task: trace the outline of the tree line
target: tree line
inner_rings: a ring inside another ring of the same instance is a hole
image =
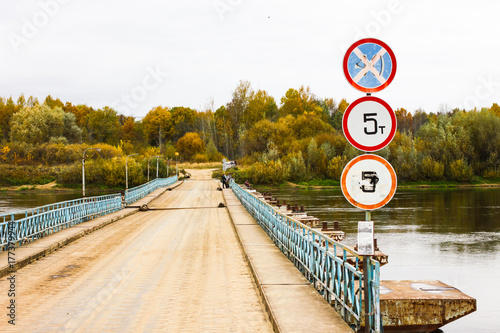
[[[145,156],[161,155],[172,159],[177,150],[183,160],[199,162],[218,161],[225,157],[247,166],[244,176],[257,183],[278,183],[284,180],[339,179],[343,168],[350,159],[362,153],[351,146],[344,138],[341,127],[342,117],[349,104],[345,99],[320,98],[314,95],[308,87],[290,88],[278,102],[264,90],[253,90],[249,81],[241,81],[235,89],[229,102],[215,109],[212,104],[202,111],[180,106],[176,107],[158,106],[153,108],[141,119],[122,115],[109,106],[97,109],[81,104],[77,105],[47,96],[43,103],[32,97],[0,98],[0,164],[39,164],[43,165],[78,164],[84,149],[97,144],[109,146],[114,159],[137,152]],[[421,109],[410,112],[401,107],[395,110],[398,123],[396,136],[390,145],[377,153],[390,161],[401,181],[442,180],[469,182],[478,177],[493,179],[500,177],[500,107],[494,103],[490,108],[467,110],[455,109],[449,112],[427,113]]]

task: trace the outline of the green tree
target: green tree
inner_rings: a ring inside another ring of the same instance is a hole
[[[75,119],[74,115],[65,112],[59,107],[52,109],[47,104],[39,105],[39,104],[32,107],[25,107],[15,114],[12,119],[11,140],[17,142],[25,142],[31,144],[40,144],[44,142],[48,142],[53,138],[63,137],[72,142],[78,142],[81,138],[81,131],[75,123]]]
[[[94,110],[91,109],[87,116],[87,133],[91,143],[96,143],[100,142],[115,145],[119,143],[121,135],[121,128],[117,112],[113,109],[107,106],[102,109]]]
[[[467,150],[473,152],[470,160],[477,174],[482,174],[488,169],[496,169],[500,164],[500,116],[489,110],[483,110],[479,112],[469,112],[463,120],[463,126],[468,126],[470,135],[470,146]]]
[[[430,119],[428,114],[426,112],[421,109],[419,109],[414,112],[412,119],[412,126],[411,130],[414,137],[422,125],[426,124]]]
[[[243,116],[246,112],[249,103],[249,99],[252,93],[250,82],[246,81],[240,81],[239,85],[236,88],[233,93],[232,100],[226,105],[227,115],[227,120],[232,129],[228,144],[228,157],[232,159],[239,155],[239,140],[241,132],[244,130],[244,125],[241,121]]]

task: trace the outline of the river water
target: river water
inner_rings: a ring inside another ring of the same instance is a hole
[[[49,192],[45,193],[35,192],[23,192],[19,193],[8,192],[4,193],[0,193],[0,215],[22,211],[32,208],[38,207],[58,202],[77,199],[82,197],[82,193],[61,193]]]
[[[375,234],[380,250],[389,255],[389,263],[381,268],[381,280],[439,280],[455,287],[477,300],[477,311],[445,326],[441,329],[447,333],[462,332],[500,332],[500,188],[475,189],[452,189],[398,190],[391,202],[381,209],[372,212],[372,219],[375,223]],[[350,205],[339,190],[289,190],[278,189],[270,191],[279,199],[305,206],[308,215],[316,216],[322,221],[339,221],[342,229],[347,234],[345,243],[352,245],[356,244],[357,222],[365,220],[365,212]]]
[[[440,280],[477,299],[477,311],[443,327],[444,333],[500,332],[500,215],[500,188],[487,188],[487,189],[419,190],[398,190],[391,202],[381,209],[372,212],[372,219],[375,223],[375,234],[380,250],[389,255],[389,263],[381,268],[381,280]],[[339,221],[347,236],[344,242],[350,245],[356,244],[357,222],[365,219],[364,212],[350,205],[339,190],[292,190],[274,189],[272,195],[291,203],[305,206],[307,213],[328,222]],[[22,194],[12,193],[0,193],[0,215],[56,202],[81,198],[81,193],[43,193],[30,192]]]

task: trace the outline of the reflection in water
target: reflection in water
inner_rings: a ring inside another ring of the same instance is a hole
[[[382,251],[389,255],[389,264],[381,268],[381,278],[385,280],[440,280],[455,287],[477,299],[478,308],[476,312],[443,327],[443,332],[499,332],[496,318],[500,312],[500,303],[496,300],[500,294],[499,282],[500,278],[500,189],[495,188],[484,189],[422,190],[398,190],[391,202],[381,209],[372,212],[372,218],[375,223],[375,236]],[[365,220],[365,212],[350,205],[339,190],[286,190],[278,189],[272,191],[273,195],[290,203],[303,205],[308,213],[328,222],[339,221],[346,236],[344,243],[351,245],[356,244],[357,222]]]

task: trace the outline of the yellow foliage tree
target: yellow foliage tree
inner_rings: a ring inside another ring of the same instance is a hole
[[[177,145],[177,149],[180,154],[183,158],[187,160],[191,160],[194,155],[203,153],[205,150],[205,146],[204,142],[200,137],[198,133],[188,132],[183,137],[178,140]]]

